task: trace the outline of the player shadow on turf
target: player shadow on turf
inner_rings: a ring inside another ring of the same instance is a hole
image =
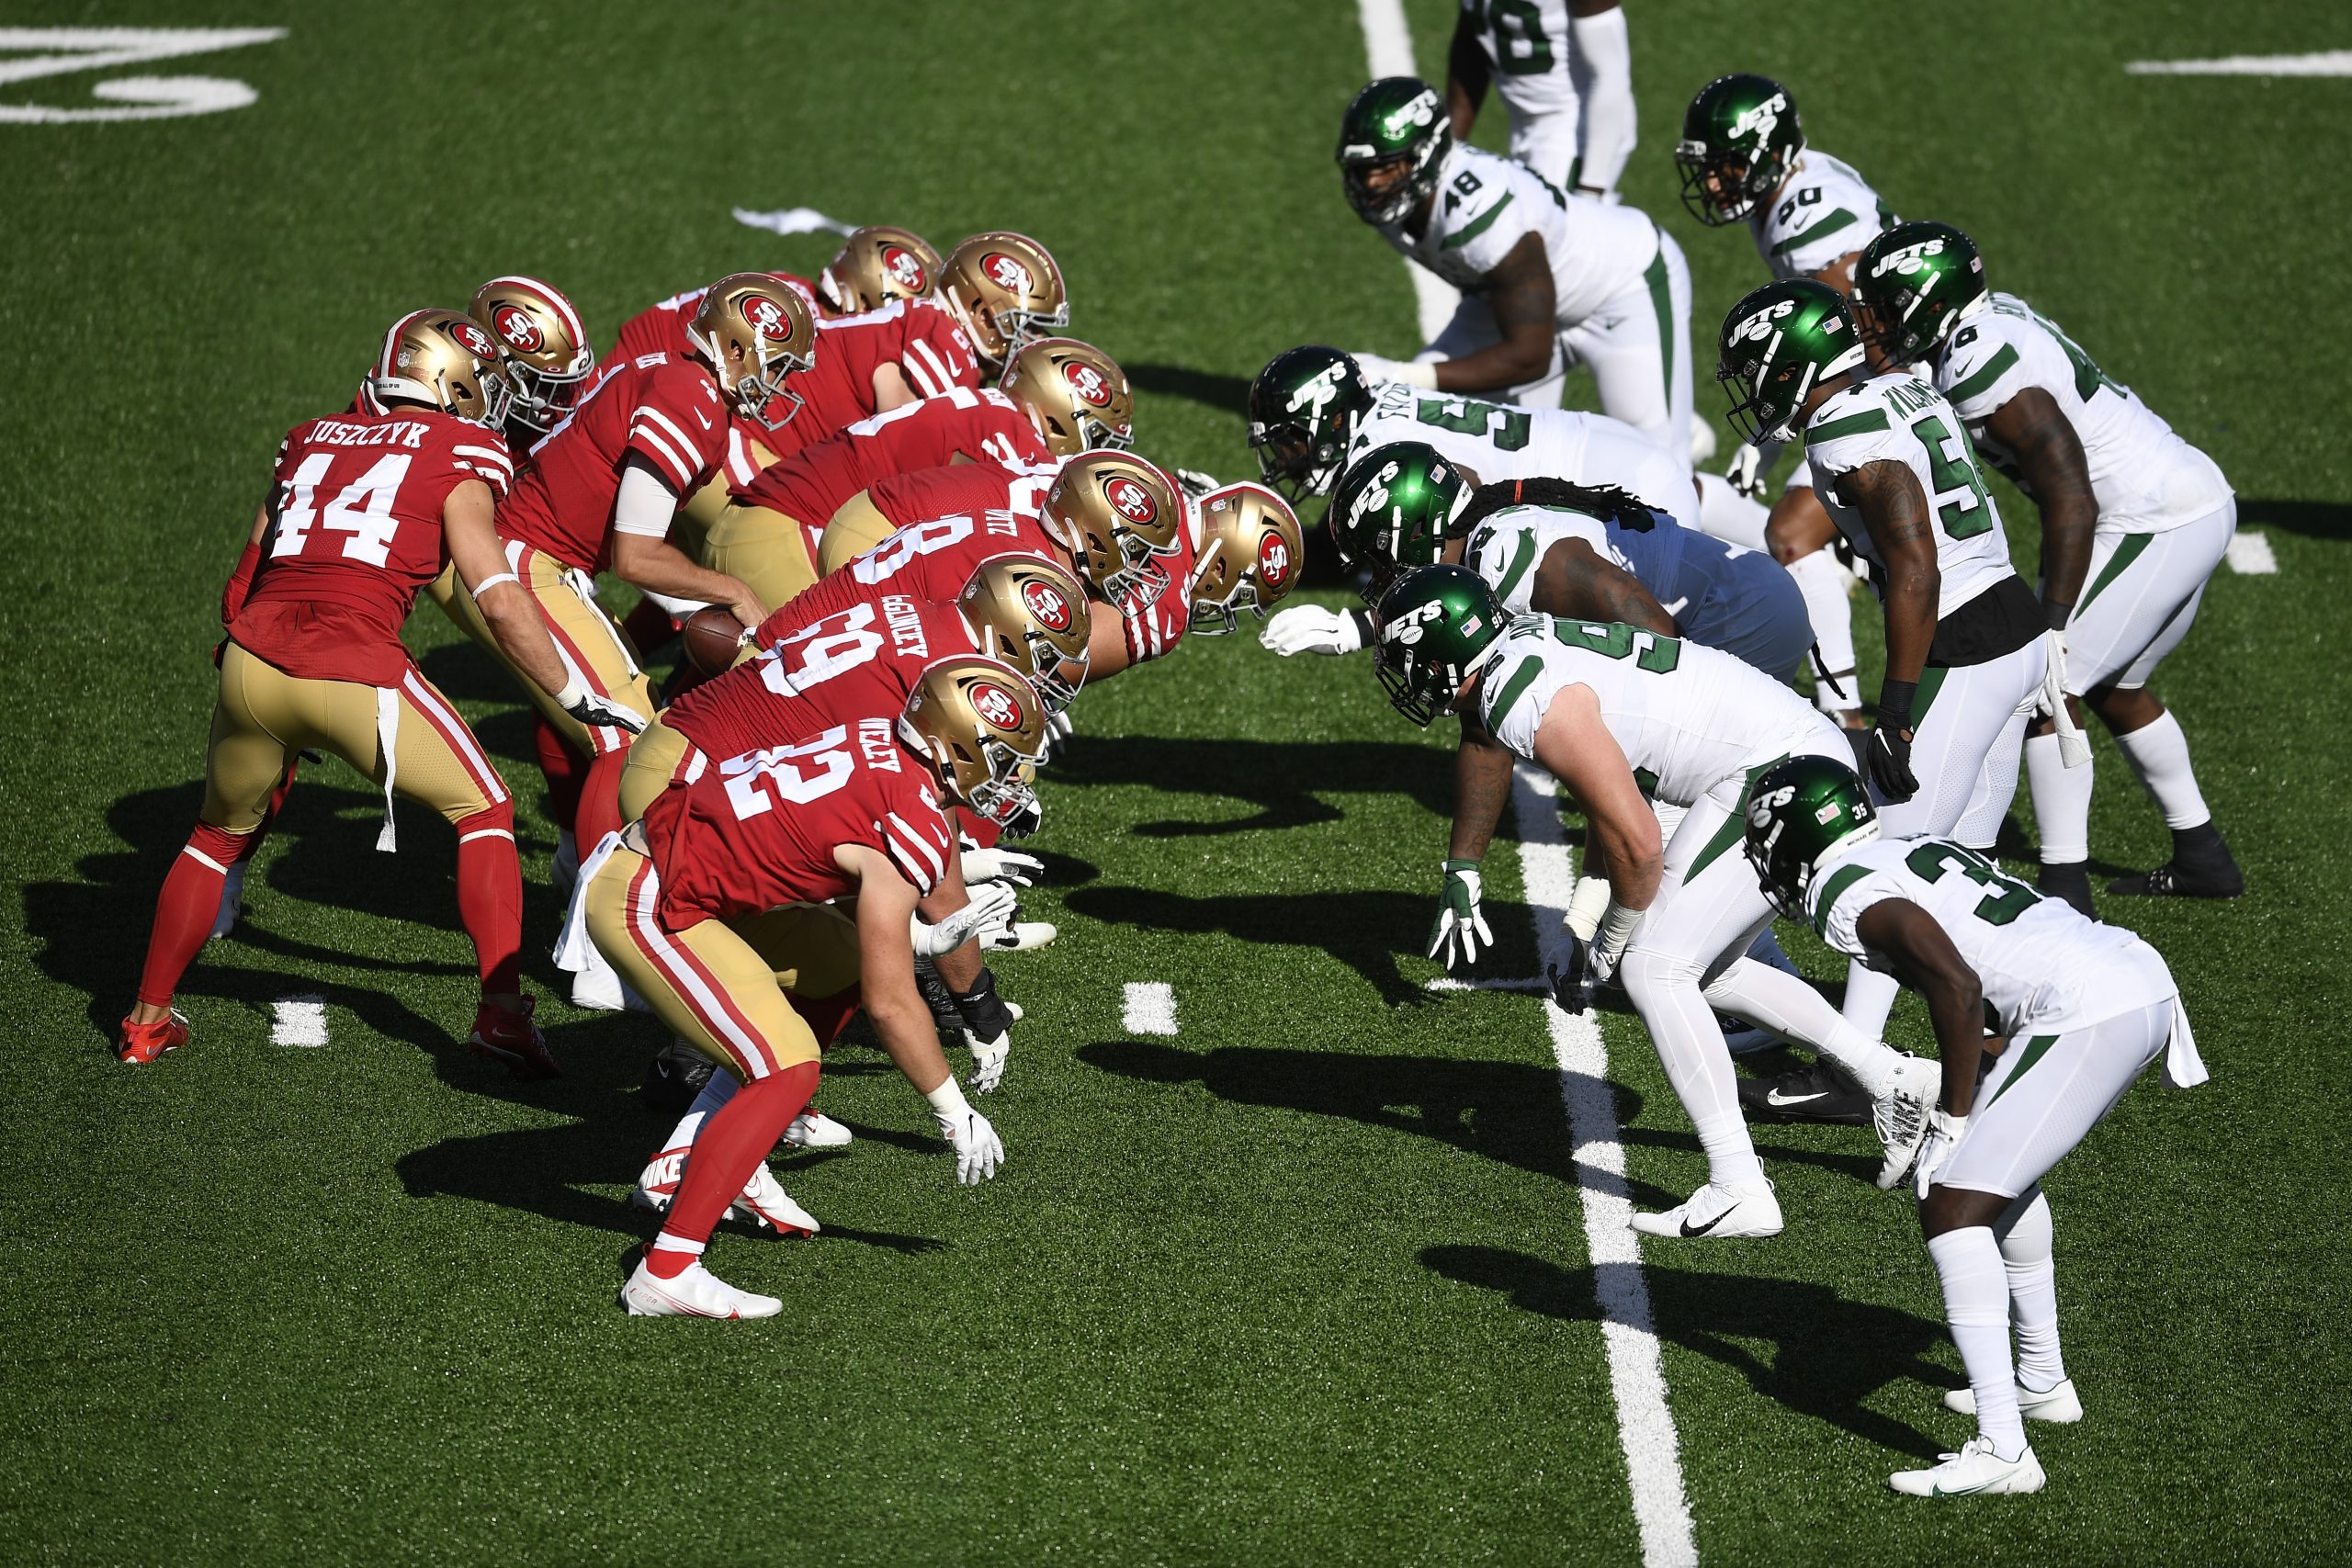
[[[1250,381],[1247,378],[1156,362],[1146,362],[1124,366],[1132,388],[1139,391],[1183,398],[1246,421]]]
[[[1453,810],[1453,754],[1440,747],[1398,741],[1316,742],[1080,735],[1054,765],[1055,785],[1137,787],[1249,803],[1256,814],[1227,820],[1173,819],[1138,822],[1128,830],[1146,837],[1193,837],[1288,829],[1340,820],[1345,813],[1322,795],[1394,791],[1408,794],[1427,810],[1447,818]],[[1495,836],[1508,841],[1514,831],[1506,822]]]
[[[2340,540],[2352,538],[2352,503],[2271,498],[2251,499],[2240,498],[2237,503],[2237,519],[2240,525],[2274,526],[2293,534],[2317,538]]]
[[[1806,1281],[1623,1264],[1567,1268],[1512,1248],[1450,1244],[1425,1248],[1419,1260],[1433,1272],[1459,1282],[1506,1293],[1521,1310],[1574,1322],[1624,1322],[1620,1306],[1645,1283],[1656,1333],[1744,1375],[1757,1392],[1796,1412],[1899,1453],[1933,1459],[1946,1445],[1904,1422],[1869,1408],[1864,1402],[1889,1385],[1908,1381],[1939,1390],[1958,1386],[1960,1380],[1927,1356],[1946,1338],[1943,1325],[1901,1309],[1851,1299],[1828,1287]],[[1776,1347],[1768,1357],[1754,1348],[1758,1341]]]

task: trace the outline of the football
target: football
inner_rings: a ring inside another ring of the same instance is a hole
[[[684,650],[695,670],[704,676],[715,675],[733,665],[748,633],[727,608],[711,604],[694,611],[682,625],[681,636]]]

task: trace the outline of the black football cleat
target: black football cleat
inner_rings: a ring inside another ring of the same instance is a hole
[[[2229,900],[2245,892],[2245,877],[2217,829],[2209,821],[2193,829],[2175,830],[2173,858],[2150,871],[2111,882],[2107,890],[2112,896],[2193,897]]]
[[[1739,1104],[1751,1119],[1861,1125],[1871,1122],[1872,1103],[1869,1096],[1839,1076],[1826,1062],[1818,1062],[1773,1078],[1743,1078],[1738,1085]]]

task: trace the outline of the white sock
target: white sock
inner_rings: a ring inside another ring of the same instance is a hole
[[[1720,1028],[1698,984],[1699,972],[1693,964],[1635,945],[1627,953],[1619,972],[1627,992],[1648,1030],[1668,1081],[1691,1121],[1708,1161],[1710,1181],[1721,1185],[1750,1185],[1764,1178],[1737,1102],[1736,1080]]]
[[[1826,714],[1858,708],[1860,703],[1849,595],[1851,578],[1826,548],[1804,556],[1788,569],[1804,601],[1819,658],[1830,679],[1824,680],[1816,671],[1815,702]]]
[[[2006,1268],[2017,1350],[2017,1380],[2036,1393],[2052,1389],[2065,1380],[2057,1318],[2052,1253],[2053,1226],[2048,1201],[2037,1185],[2010,1207],[1994,1229]]]
[[[705,1118],[725,1105],[740,1087],[739,1080],[726,1069],[715,1069],[686,1113],[663,1146],[664,1151],[691,1145]]]
[[[1808,982],[1748,957],[1728,964],[1703,993],[1707,1002],[1788,1039],[1812,1047],[1844,1069],[1873,1100],[1884,1096],[1891,1085],[1901,1056],[1881,1041],[1858,1032]]]
[[[2177,719],[2168,710],[2153,723],[2115,738],[2118,747],[2160,809],[2169,829],[2177,830],[2197,827],[2211,818],[2196,782],[2186,737]]]
[[[1842,1015],[1846,1022],[1868,1039],[1882,1039],[1901,987],[1893,976],[1869,969],[1858,960],[1849,963]]]
[[[2041,841],[2040,859],[2044,865],[2086,863],[2088,854],[2087,835],[2095,769],[2092,763],[2071,769],[2063,764],[2057,734],[2029,737],[2024,743],[2025,765]]]
[[[1744,1120],[1736,1110],[1693,1117],[1693,1126],[1708,1162],[1710,1183],[1724,1186],[1753,1186],[1766,1179]]]
[[[1696,474],[1699,499],[1697,528],[1713,537],[1747,550],[1768,551],[1766,530],[1770,512],[1766,506],[1740,494],[1726,479],[1715,474]]]
[[[1934,1236],[1927,1243],[1940,1280],[1949,1325],[1973,1391],[1980,1435],[1990,1439],[1996,1453],[2007,1461],[2020,1457],[2026,1447],[2010,1351],[2008,1282],[2000,1250],[1989,1227],[1973,1226]]]

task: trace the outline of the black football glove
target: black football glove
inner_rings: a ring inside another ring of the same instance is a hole
[[[1568,947],[1566,964],[1552,966],[1548,972],[1553,989],[1553,1001],[1565,1011],[1579,1014],[1589,1007],[1594,987],[1591,971],[1591,945],[1565,926],[1561,933]]]
[[[1871,779],[1888,801],[1899,804],[1916,795],[1920,786],[1911,766],[1910,756],[1913,736],[1907,723],[1893,727],[1883,717],[1870,733],[1867,758]]]

